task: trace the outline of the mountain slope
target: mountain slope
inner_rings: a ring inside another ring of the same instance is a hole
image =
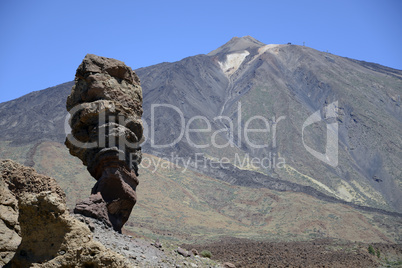
[[[185,242],[201,242],[211,239],[216,239],[222,236],[280,241],[296,241],[330,237],[339,239],[371,243],[376,242],[394,243],[402,241],[401,235],[399,231],[402,226],[402,217],[364,211],[342,204],[324,201],[306,194],[286,191],[275,191],[264,188],[259,189],[237,186],[212,178],[198,172],[178,166],[164,158],[144,154],[137,194],[138,201],[125,227],[126,231],[151,238]],[[54,177],[66,194],[68,207],[73,208],[78,200],[85,198],[93,185],[94,180],[76,158],[70,155],[64,145],[56,142],[40,142],[33,156],[36,170]],[[0,156],[21,159],[24,149],[11,155],[1,150]],[[1,143],[1,148],[7,148],[7,144]]]
[[[63,84],[43,90],[33,92],[14,100],[0,104],[0,116],[1,140],[10,141],[15,141],[16,144],[29,143],[34,143],[41,140],[52,140],[63,141],[65,138],[64,126],[66,114],[66,99],[74,83],[68,82]]]

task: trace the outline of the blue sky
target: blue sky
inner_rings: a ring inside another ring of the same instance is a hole
[[[42,89],[73,80],[76,69],[86,54],[91,53],[121,60],[134,69],[159,63],[176,61],[188,56],[207,53],[229,41],[232,37],[250,35],[264,43],[282,43],[305,44],[310,47],[342,56],[378,63],[398,69],[402,69],[402,1],[397,0],[359,1],[345,0],[295,1],[227,1],[223,0],[183,1],[112,1],[72,0],[64,1],[0,0],[0,32],[1,36],[0,49],[0,102],[8,101],[33,91]]]

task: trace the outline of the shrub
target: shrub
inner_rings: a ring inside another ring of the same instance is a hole
[[[212,256],[211,252],[207,250],[203,250],[200,255],[203,257],[209,258],[213,257]]]
[[[378,248],[376,251],[376,254],[379,259],[381,254]]]
[[[373,245],[369,245],[368,250],[368,251],[371,255],[375,255],[375,251],[373,247],[371,246]]]

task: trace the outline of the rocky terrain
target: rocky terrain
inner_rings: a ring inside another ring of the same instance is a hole
[[[324,239],[307,242],[277,242],[255,241],[244,239],[239,239],[227,238],[222,240],[213,242],[202,246],[186,245],[182,246],[193,247],[197,249],[206,248],[212,252],[214,259],[225,261],[229,261],[237,267],[345,267],[400,267],[402,264],[401,258],[402,254],[402,245],[376,244],[369,245],[361,243],[354,243],[329,239]],[[374,249],[374,254],[370,254],[368,249],[371,245]]]
[[[219,263],[208,258],[193,256],[186,257],[179,254],[177,246],[138,238],[118,233],[100,221],[80,215],[71,215],[66,206],[64,193],[52,178],[36,173],[34,169],[24,166],[10,160],[0,160],[0,167],[0,263],[0,267],[185,267],[220,267]]]
[[[126,257],[134,267],[201,267],[222,267],[219,262],[197,255],[186,256],[179,253],[180,249],[177,245],[167,242],[152,241],[142,238],[136,238],[131,235],[114,232],[101,222],[89,218],[77,216],[81,221],[88,223],[93,233],[94,239],[102,243],[105,247]]]
[[[0,209],[1,213],[0,224],[0,265],[4,267],[226,267],[354,267],[398,267],[401,263],[402,245],[353,243],[326,239],[317,240],[310,242],[271,242],[229,238],[202,245],[177,245],[166,241],[160,242],[118,233],[100,221],[80,215],[71,216],[65,205],[65,195],[54,179],[38,174],[31,168],[23,166],[10,160],[0,160],[0,167]],[[212,260],[201,256],[200,253],[205,250],[212,252]],[[375,249],[375,254],[370,254],[368,250],[369,245]]]

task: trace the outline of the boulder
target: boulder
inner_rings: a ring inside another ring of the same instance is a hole
[[[4,234],[0,235],[0,267],[7,267],[130,267],[129,262],[122,256],[106,248],[101,244],[93,240],[89,228],[84,224],[70,215],[65,204],[65,195],[54,179],[36,173],[34,169],[26,167],[9,160],[0,160],[0,207],[1,211],[0,230]]]
[[[105,219],[108,219],[108,214],[105,201],[103,199],[100,193],[97,193],[92,195],[86,199],[77,204],[75,208],[74,209],[74,213],[83,215],[84,216],[96,219],[103,222],[107,226],[111,227],[111,223],[109,221],[105,221]]]
[[[185,257],[189,257],[190,255],[188,251],[180,247],[178,247],[177,252],[179,254]]]
[[[58,196],[61,201],[65,203],[65,195],[54,179],[38,174],[32,169],[19,164],[11,160],[0,160],[0,167],[0,238],[0,267],[2,267],[13,258],[17,249],[21,242],[22,232],[21,234],[20,213],[21,200],[24,200],[26,193],[37,194],[44,192],[49,191]]]

